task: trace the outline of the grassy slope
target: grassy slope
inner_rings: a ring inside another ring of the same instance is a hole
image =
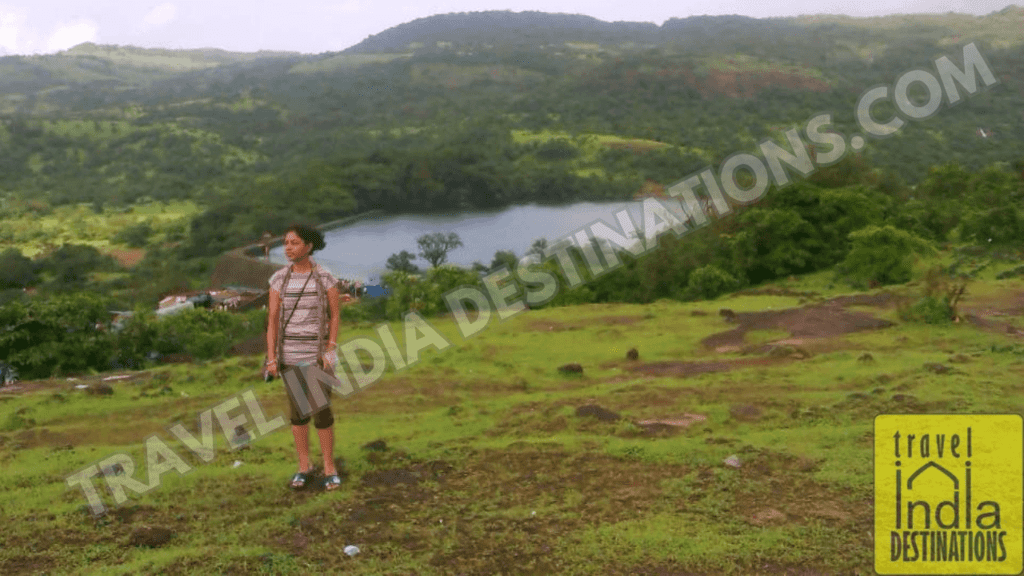
[[[940,44],[956,44],[960,39],[969,38],[988,42],[995,48],[1005,48],[1020,45],[1024,40],[1020,32],[1021,19],[1024,15],[1024,7],[1010,5],[1003,10],[981,17],[956,13],[932,14],[895,15],[885,17],[857,18],[839,15],[823,15],[803,16],[793,19],[796,23],[807,26],[815,26],[825,24],[837,24],[861,29],[869,35],[881,33],[892,34],[909,28],[919,33],[925,31],[929,34],[941,36]]]
[[[65,491],[64,477],[115,452],[131,453],[142,467],[144,438],[156,433],[180,454],[188,454],[164,429],[175,421],[193,422],[196,414],[251,386],[271,418],[285,407],[280,381],[264,384],[255,377],[261,358],[238,358],[200,366],[163,367],[115,384],[111,397],[85,396],[69,382],[53,381],[45,391],[0,400],[0,513],[10,521],[0,548],[0,572],[19,573],[305,573],[310,568],[367,574],[516,573],[636,573],[672,569],[708,573],[778,573],[786,566],[826,573],[871,573],[873,416],[885,412],[1024,413],[1019,393],[1024,343],[1004,333],[989,333],[965,324],[936,327],[904,325],[834,338],[807,360],[687,377],[652,377],[628,371],[624,350],[636,346],[643,362],[701,359],[716,355],[701,348],[701,338],[732,328],[715,313],[723,306],[741,312],[798,306],[797,296],[746,295],[693,304],[597,305],[525,313],[464,340],[450,321],[431,321],[453,344],[441,353],[425,352],[417,366],[385,376],[368,390],[336,402],[337,454],[349,476],[336,494],[292,494],[283,487],[295,467],[291,435],[283,427],[239,453],[229,452],[221,436],[212,464],[184,457],[196,469],[185,476],[167,473],[161,486],[99,520],[84,510],[81,491]],[[575,408],[593,401],[632,420],[698,414],[708,419],[677,435],[648,436],[631,422],[603,422],[574,415]],[[991,308],[1016,297],[1016,317],[1002,318],[1021,325],[1021,280],[994,281],[994,269],[985,271],[965,306]],[[177,533],[171,543],[156,549],[126,546],[131,530],[145,524],[166,526]],[[829,273],[785,283],[785,288],[831,296]],[[938,376],[922,368],[925,362],[946,362],[953,353],[969,357],[954,374]],[[561,376],[554,368],[570,361],[584,365],[584,376]],[[379,455],[359,448],[380,437],[392,448]],[[369,326],[342,328],[341,340],[372,333]],[[761,343],[783,334],[763,331],[748,334],[748,343]],[[418,470],[421,481],[387,486],[388,473],[393,481]],[[358,544],[363,553],[350,559],[341,552],[345,544]],[[895,321],[895,310],[857,308]],[[732,453],[741,457],[739,470],[721,464]],[[858,362],[863,350],[872,352],[875,363]],[[759,415],[742,416],[751,405]]]
[[[377,54],[338,54],[311,61],[298,64],[292,68],[289,72],[304,74],[328,73],[347,68],[354,68],[368,64],[385,63],[397,59],[410,57],[412,53],[401,54],[381,53]]]
[[[578,168],[574,170],[575,174],[582,177],[595,176],[607,179],[608,175],[599,156],[600,152],[608,148],[623,148],[641,152],[663,148],[669,144],[650,140],[625,138],[609,134],[583,134],[576,136],[563,131],[546,130],[540,131],[512,130],[512,139],[518,143],[540,143],[558,139],[566,140],[579,149],[580,155],[573,161]],[[679,146],[681,152],[694,154],[710,162],[714,156],[709,152],[700,148]],[[635,174],[618,172],[616,177],[625,178],[635,176]]]
[[[0,239],[0,251],[13,247],[21,250],[24,255],[31,258],[63,244],[78,244],[91,245],[104,252],[126,248],[111,241],[121,229],[148,221],[156,233],[152,240],[158,243],[167,232],[176,227],[187,227],[188,222],[201,212],[201,208],[191,201],[166,203],[152,202],[133,206],[123,211],[107,210],[102,214],[96,214],[90,206],[60,206],[47,215],[39,216],[28,213],[16,219],[7,218],[3,221],[10,239]]]

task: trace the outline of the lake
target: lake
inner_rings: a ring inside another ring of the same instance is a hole
[[[523,205],[490,212],[477,212],[394,215],[371,217],[325,233],[326,248],[313,256],[313,260],[327,267],[336,277],[378,284],[381,273],[386,272],[387,257],[405,250],[418,255],[417,238],[423,235],[437,232],[458,234],[464,245],[449,253],[448,262],[468,267],[477,261],[489,266],[497,250],[509,250],[522,257],[536,239],[545,238],[550,243],[600,220],[615,230],[619,229],[614,214],[624,208],[628,209],[639,230],[642,222],[642,202],[583,202],[560,206]],[[284,265],[288,263],[281,246],[271,251],[271,261]],[[419,255],[413,262],[423,270],[430,265]]]

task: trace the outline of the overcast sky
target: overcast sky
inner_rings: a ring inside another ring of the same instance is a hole
[[[436,14],[490,10],[539,11],[588,15],[606,21],[644,21],[659,24],[674,16],[738,14],[757,18],[809,14],[835,13],[858,17],[893,14],[938,13],[954,12],[981,16],[1004,8],[1014,0],[866,0],[855,4],[833,0],[791,0],[777,3],[766,0],[723,0],[712,3],[705,0],[589,0],[429,0],[425,2],[407,0],[0,0],[0,55],[53,53],[84,42],[147,47],[184,48],[220,48],[233,51],[281,50],[316,54],[343,50],[370,36],[402,23]]]

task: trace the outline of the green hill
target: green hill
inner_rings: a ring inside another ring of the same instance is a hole
[[[985,17],[912,15],[873,19],[816,17],[761,19],[732,16],[672,19],[659,26],[535,12],[486,12],[440,15],[402,24],[343,52],[312,55],[270,52],[243,54],[214,50],[165,50],[85,44],[54,55],[0,58],[0,207],[5,219],[44,215],[61,205],[89,204],[97,214],[145,201],[190,202],[203,209],[176,250],[179,259],[208,258],[294,220],[329,221],[372,210],[388,212],[488,209],[522,203],[628,199],[643,190],[669,186],[698,169],[721,166],[725,159],[772,141],[788,147],[787,132],[821,113],[831,114],[833,131],[848,138],[862,132],[854,114],[859,96],[872,86],[892,86],[906,71],[928,69],[942,56],[958,62],[966,43],[975,42],[999,83],[925,119],[909,121],[892,137],[867,141],[851,172],[833,181],[885,187],[885,193],[910,201],[935,167],[953,163],[973,174],[990,168],[1011,179],[1024,161],[1024,61],[1012,23],[1022,10],[1013,6]],[[953,228],[923,214],[900,224],[950,232]],[[892,103],[879,102],[872,111],[879,119],[897,113]],[[594,146],[587,138],[632,144]],[[558,139],[522,135],[560,134]]]
[[[4,574],[109,572],[119,574],[190,572],[304,574],[311,568],[357,574],[465,572],[771,574],[853,574],[873,571],[875,480],[873,467],[892,444],[874,429],[875,414],[1024,414],[1019,392],[1024,340],[1004,327],[1020,324],[1020,280],[996,280],[986,273],[962,305],[970,321],[939,327],[900,322],[895,307],[910,287],[850,296],[823,289],[825,277],[807,277],[699,304],[601,305],[528,312],[464,340],[451,320],[430,321],[453,345],[443,351],[425,350],[416,366],[389,372],[365,391],[333,400],[341,490],[292,492],[285,485],[296,467],[280,381],[265,383],[258,377],[260,356],[132,372],[20,383],[18,390],[0,391],[0,480],[6,529],[0,567]],[[168,430],[173,423],[202,438],[199,415],[234,398],[229,417],[246,429],[250,442],[234,450],[211,416],[210,459],[204,460]],[[96,464],[91,482],[103,514],[93,515],[81,486],[65,479]],[[371,326],[344,325],[339,339],[375,336]],[[975,423],[975,469],[983,468],[980,446],[991,445]],[[557,370],[566,363],[580,364],[579,374]],[[351,558],[342,551],[351,544],[360,550]],[[123,489],[117,501],[107,484]],[[250,408],[239,393],[252,393]]]

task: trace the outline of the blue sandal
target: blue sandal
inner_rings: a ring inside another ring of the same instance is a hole
[[[337,474],[326,477],[324,487],[326,491],[332,491],[339,488],[341,484],[340,478]]]
[[[305,488],[308,482],[309,476],[313,474],[313,470],[305,472],[299,472],[294,475],[290,483],[290,487],[294,490],[300,490]]]

